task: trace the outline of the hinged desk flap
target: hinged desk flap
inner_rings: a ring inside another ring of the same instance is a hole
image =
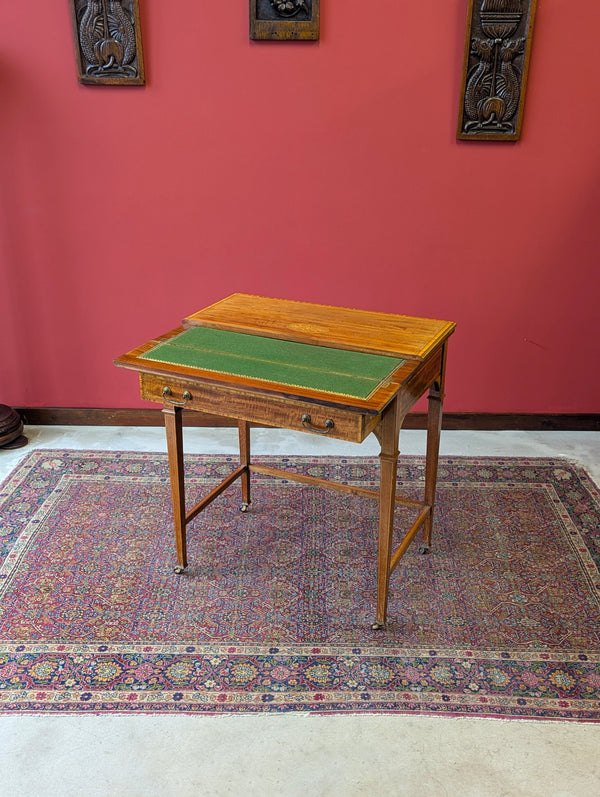
[[[237,293],[183,319],[183,327],[202,326],[298,342],[409,359],[422,360],[454,331],[455,326],[453,322],[366,311],[256,296]]]

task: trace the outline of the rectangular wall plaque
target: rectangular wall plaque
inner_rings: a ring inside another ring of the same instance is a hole
[[[319,0],[250,0],[249,4],[250,24],[250,38],[258,40],[318,40],[320,28]]]
[[[86,84],[121,85],[143,85],[145,81],[138,0],[69,0],[70,4],[79,82]]]
[[[457,138],[463,140],[495,140],[514,141],[520,138],[523,115],[535,10],[537,0],[469,0],[463,69],[461,100],[457,133]]]

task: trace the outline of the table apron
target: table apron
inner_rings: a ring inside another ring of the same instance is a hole
[[[398,394],[399,410],[400,417],[403,419],[406,414],[425,393],[430,386],[435,382],[440,382],[440,387],[443,380],[443,363],[444,352],[443,347],[439,347],[437,351],[431,356],[421,363],[418,366],[401,386]]]

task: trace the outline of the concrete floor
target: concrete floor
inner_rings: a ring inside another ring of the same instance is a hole
[[[352,797],[356,795],[500,795],[597,797],[600,793],[600,724],[490,720],[486,719],[386,716],[313,716],[288,714],[280,715],[208,717],[138,716],[0,716],[0,797],[26,796],[172,797],[238,795]],[[442,454],[564,457],[583,465],[600,485],[600,433],[529,432],[443,432]],[[0,451],[0,478],[4,478],[33,447],[165,451],[164,431],[156,428],[92,427],[28,427],[29,447],[15,451]],[[252,431],[252,447],[255,454],[368,455],[379,453],[373,437],[359,447],[309,435],[261,429]],[[238,440],[234,430],[185,429],[185,451],[201,453],[236,453]],[[406,454],[424,453],[424,432],[403,431],[399,442]]]

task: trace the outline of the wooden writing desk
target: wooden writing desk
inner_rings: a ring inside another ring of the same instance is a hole
[[[114,364],[139,371],[142,398],[162,403],[166,428],[178,564],[174,572],[182,573],[187,564],[186,525],[236,479],[241,478],[242,511],[250,504],[250,473],[256,472],[379,499],[379,520],[376,629],[385,625],[389,577],[420,527],[424,529],[423,553],[430,548],[436,482],[447,344],[455,323],[235,294],[184,319],[182,326],[146,343],[117,359]],[[360,443],[373,432],[381,444],[380,489],[370,490],[296,474],[251,463],[249,423],[303,431]],[[190,510],[186,511],[183,457],[182,408],[238,420],[240,466]],[[427,390],[429,394],[426,469],[423,502],[395,496],[399,432],[406,413]],[[396,550],[392,550],[393,515],[396,501],[413,508],[419,513]]]

